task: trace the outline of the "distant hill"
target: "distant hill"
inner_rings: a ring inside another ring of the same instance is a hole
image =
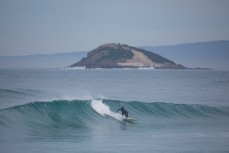
[[[163,46],[148,46],[140,47],[147,50],[152,51],[172,60],[177,61],[175,62],[181,63],[188,67],[196,68],[197,67],[201,67],[217,69],[229,69],[229,41],[214,41],[210,42],[203,42],[184,44],[177,45]]]
[[[96,68],[153,68],[151,67],[158,69],[181,69],[185,68],[184,66],[177,64],[172,61],[152,52],[142,49],[134,47],[129,46],[124,44],[120,44],[110,43],[111,44],[106,44],[102,45],[95,49],[91,51],[87,54],[87,57],[69,66],[70,67],[75,67]]]
[[[70,53],[65,53],[47,54],[28,55],[24,56],[0,56],[0,68],[62,68],[67,66],[76,61],[81,59],[82,57],[86,56],[87,52],[74,52]]]

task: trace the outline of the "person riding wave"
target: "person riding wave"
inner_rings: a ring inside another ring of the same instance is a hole
[[[128,114],[127,109],[126,111],[124,107],[121,107],[121,108],[117,110],[117,113],[120,109],[122,111],[122,115],[123,115],[127,116],[125,117],[128,118]]]

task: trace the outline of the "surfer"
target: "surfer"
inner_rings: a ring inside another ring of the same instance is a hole
[[[128,118],[128,114],[127,109],[126,111],[124,107],[121,107],[121,108],[117,110],[117,113],[120,109],[122,111],[122,115],[123,115],[127,116],[125,117]]]

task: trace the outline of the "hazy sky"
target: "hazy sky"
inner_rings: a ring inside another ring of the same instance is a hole
[[[136,46],[151,45],[151,46],[177,44],[189,42],[207,41],[216,40],[229,40],[229,0],[71,0],[65,0],[61,1],[57,0],[0,0],[0,55],[20,55],[42,53],[71,52],[72,51],[89,51],[102,44],[111,42],[120,43]]]

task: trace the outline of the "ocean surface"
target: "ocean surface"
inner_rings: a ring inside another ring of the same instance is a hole
[[[95,69],[91,70],[55,69],[0,69],[0,153],[79,153],[140,153],[195,153],[199,152],[204,153],[224,153],[229,152],[229,71],[217,70],[165,70],[143,69]],[[129,117],[135,119],[132,121],[126,121],[124,117],[116,110],[123,106],[129,113]]]

